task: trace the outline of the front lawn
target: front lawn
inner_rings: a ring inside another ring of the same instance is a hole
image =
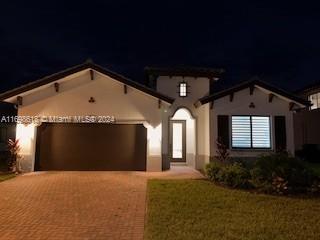
[[[0,173],[0,182],[10,179],[16,176],[15,174],[11,173],[7,173],[3,174],[5,173]]]
[[[234,240],[238,239],[249,240],[257,239],[262,240],[287,240],[320,239],[320,199],[303,199],[260,195],[238,190],[233,190],[219,187],[208,181],[204,180],[150,180],[148,183],[148,196],[147,217],[145,233],[145,239],[150,240],[178,239],[185,240],[190,239],[194,240],[197,239]]]

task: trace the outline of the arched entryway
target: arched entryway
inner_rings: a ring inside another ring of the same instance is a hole
[[[191,166],[195,166],[196,142],[196,121],[189,110],[186,108],[182,107],[178,109],[170,119],[170,156],[171,162],[178,163],[184,163]]]

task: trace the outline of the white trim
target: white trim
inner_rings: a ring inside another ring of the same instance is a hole
[[[39,91],[40,90],[45,89],[49,87],[52,87],[53,89],[53,84],[57,82],[57,83],[61,84],[62,83],[73,79],[87,72],[89,73],[90,68],[83,70],[69,75],[60,79],[57,80],[40,86],[27,91],[21,93],[8,98],[3,100],[5,102],[15,102],[18,95],[23,97]],[[24,86],[26,86],[25,84]]]
[[[305,107],[305,105],[293,100],[288,98],[284,96],[269,90],[262,87],[258,85],[253,85],[257,88],[263,92],[269,94],[271,93],[283,100],[287,101],[288,102],[293,102],[301,107]]]

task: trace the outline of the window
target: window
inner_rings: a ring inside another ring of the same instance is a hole
[[[271,148],[270,133],[270,117],[260,116],[232,116],[232,148],[256,148],[258,149]]]
[[[318,93],[314,93],[316,94],[309,95],[309,97],[308,97],[310,102],[312,103],[311,109],[315,109],[320,108],[320,92]]]
[[[179,96],[182,97],[186,97],[187,95],[187,84],[186,82],[183,82],[179,83]]]
[[[251,146],[251,125],[250,116],[232,116],[232,147],[237,148],[250,148]]]

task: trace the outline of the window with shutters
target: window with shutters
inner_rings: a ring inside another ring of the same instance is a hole
[[[270,117],[266,116],[232,116],[232,148],[242,148],[246,149],[250,148],[255,149],[271,149],[271,142],[270,135],[271,137],[270,126]]]

